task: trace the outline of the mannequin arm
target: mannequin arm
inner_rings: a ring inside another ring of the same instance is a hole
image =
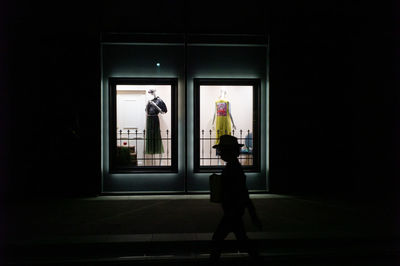
[[[212,129],[215,129],[215,125],[216,111],[216,106],[214,109],[214,113],[212,123]]]
[[[229,109],[229,113],[231,120],[233,129],[236,130],[236,128],[235,124],[233,120],[231,109],[231,106],[229,102],[228,104]]]

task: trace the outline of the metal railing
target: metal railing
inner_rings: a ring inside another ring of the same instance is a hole
[[[200,166],[215,166],[224,165],[225,163],[220,157],[216,150],[211,147],[216,144],[217,136],[223,135],[219,130],[215,131],[210,129],[209,131],[201,130],[200,135]],[[239,162],[243,165],[253,165],[253,154],[252,150],[253,146],[253,138],[251,130],[241,130],[232,130],[230,134],[238,139],[238,143],[244,145],[241,150],[239,157]],[[223,134],[229,134],[226,130]]]
[[[156,139],[149,139],[146,134],[146,130],[117,130],[117,148],[125,148],[129,150],[131,163],[129,164],[132,166],[141,166],[145,167],[147,166],[151,167],[158,166],[171,166],[171,143],[170,130],[160,131],[162,147],[163,146],[163,153],[151,154],[146,153],[146,146],[149,140],[154,141]]]
[[[154,139],[149,139],[146,135],[146,130],[117,130],[117,150],[126,149],[129,154],[129,161],[128,166],[140,166],[144,167],[167,166],[171,166],[172,161],[171,148],[171,134],[170,130],[160,130],[161,140],[164,151],[158,154],[146,154],[146,144],[149,140],[154,142]],[[200,166],[220,166],[225,164],[217,152],[217,151],[211,147],[216,144],[217,136],[222,135],[219,130],[201,130],[200,135],[200,152],[199,156],[200,162]],[[241,130],[232,130],[231,134],[237,138],[239,143],[244,145],[241,150],[239,157],[239,161],[242,165],[253,166],[253,154],[252,150],[253,146],[253,138],[251,130]],[[226,134],[229,132],[223,132]]]

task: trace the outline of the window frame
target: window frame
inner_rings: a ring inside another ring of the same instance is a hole
[[[246,172],[261,172],[260,167],[261,163],[260,159],[261,149],[260,141],[261,123],[261,113],[258,111],[261,110],[261,79],[239,78],[195,78],[194,81],[194,173],[221,172],[224,166],[201,166],[200,163],[200,94],[200,86],[252,86],[253,88],[253,140],[253,165],[249,166],[243,165],[243,170]]]
[[[115,77],[111,77],[108,79],[109,83],[109,158],[109,165],[110,173],[174,173],[178,172],[178,122],[178,112],[177,108],[178,98],[178,78],[135,78]],[[122,168],[116,167],[115,160],[117,145],[117,137],[115,133],[117,126],[117,113],[116,92],[117,85],[171,85],[171,110],[167,110],[171,113],[171,131],[170,135],[171,141],[171,166],[138,166]]]

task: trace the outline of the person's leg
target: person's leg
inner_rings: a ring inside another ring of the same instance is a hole
[[[246,233],[245,228],[243,221],[241,217],[236,217],[235,219],[233,232],[239,244],[239,251],[240,249],[244,249],[247,251],[246,245],[248,244],[248,237]]]
[[[220,258],[223,246],[223,242],[226,237],[232,229],[231,224],[229,220],[226,216],[223,216],[223,217],[218,225],[216,230],[214,233],[212,238],[213,242],[213,247],[212,251],[210,255],[210,260],[212,263],[216,263],[219,259]]]
[[[255,243],[248,238],[242,218],[241,217],[235,220],[234,229],[233,231],[239,243],[239,250],[243,250],[248,253],[253,262],[259,263],[260,262],[260,258],[257,247],[256,248]]]

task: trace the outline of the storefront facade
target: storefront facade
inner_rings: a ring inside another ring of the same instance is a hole
[[[233,135],[244,145],[238,158],[246,172],[249,191],[268,191],[268,124],[269,85],[268,80],[268,44],[266,36],[236,35],[119,35],[105,34],[101,44],[102,71],[101,75],[102,115],[102,193],[200,193],[208,191],[210,173],[220,172],[224,164],[212,146],[218,142],[219,136],[226,134]]]

